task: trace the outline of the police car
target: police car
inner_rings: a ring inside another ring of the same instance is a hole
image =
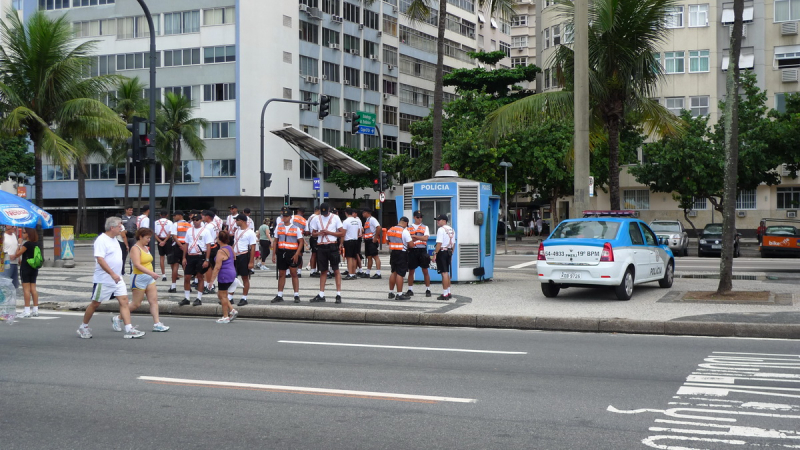
[[[657,281],[662,288],[672,287],[674,275],[674,256],[668,246],[663,244],[645,222],[634,218],[622,217],[601,217],[597,216],[563,221],[539,247],[537,268],[543,294],[547,297],[556,297],[560,290],[569,287],[593,287],[604,286],[613,287],[618,299],[627,301],[632,296],[634,285],[649,282]]]

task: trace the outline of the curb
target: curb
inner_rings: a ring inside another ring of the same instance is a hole
[[[695,336],[800,339],[800,324],[771,324],[749,323],[639,320],[615,318],[579,318],[467,314],[451,314],[396,311],[382,311],[358,309],[317,308],[284,306],[250,306],[239,308],[239,317],[243,318],[380,324],[491,328],[549,331]],[[209,305],[179,307],[175,304],[161,304],[158,311],[163,315],[202,317],[215,317],[221,315],[221,306]],[[97,312],[115,312],[119,310],[118,305],[104,304],[97,308]],[[143,304],[134,314],[149,315],[149,306]]]

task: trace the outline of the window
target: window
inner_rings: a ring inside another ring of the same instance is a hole
[[[527,26],[528,20],[528,16],[526,15],[516,15],[511,17],[511,25],[512,27],[516,27]]]
[[[318,77],[318,60],[316,59],[304,56],[299,56],[299,72],[301,76],[311,76]]]
[[[436,68],[435,64],[407,56],[401,54],[399,69],[400,73],[406,74],[432,81],[435,81],[435,76]]]
[[[88,78],[94,76],[112,74],[116,73],[115,66],[115,55],[102,55],[100,56],[94,56],[90,57],[91,62],[90,67],[84,69],[84,76]]]
[[[400,102],[426,107],[432,106],[433,102],[433,92],[425,89],[404,84],[400,84]]]
[[[322,30],[322,45],[330,48],[330,44],[340,44],[340,33],[335,30],[324,28]]]
[[[355,112],[361,109],[360,106],[360,102],[356,100],[351,100],[345,99],[344,102],[344,111],[349,112]]]
[[[398,144],[397,137],[393,136],[383,136],[383,148],[385,148],[391,150],[393,154],[394,152],[396,155],[398,148]]]
[[[200,48],[195,48],[193,49],[187,49],[165,50],[164,53],[164,66],[167,67],[189,65],[197,65],[201,64],[200,55]]]
[[[204,49],[204,63],[207,64],[216,63],[233,62],[236,60],[235,53],[235,44],[230,46],[206,47]]]
[[[436,217],[439,215],[446,215],[451,220],[451,199],[420,199],[418,202],[419,209],[423,214],[424,217]],[[434,221],[433,227],[430,227],[431,232],[430,236],[434,236],[438,231],[438,221]],[[447,223],[453,223],[449,219]]]
[[[544,70],[544,75],[543,79],[544,83],[544,89],[549,89],[550,87],[550,80],[551,82],[550,75],[550,71],[552,71],[548,68]]]
[[[301,20],[299,23],[300,29],[299,36],[301,40],[317,44],[319,41],[319,26],[315,24]]]
[[[164,23],[165,29],[164,34],[169,35],[193,33],[199,32],[200,28],[200,11],[198,10],[173,13],[168,13],[164,14]]]
[[[236,177],[236,159],[214,159],[212,160],[203,160],[204,171],[203,176],[206,177]]]
[[[360,86],[360,72],[358,69],[349,67],[344,67],[344,83],[353,86]]]
[[[553,68],[551,71],[551,79],[552,77],[551,84],[554,89],[555,88],[559,87],[558,72],[557,68]]]
[[[341,131],[334,129],[323,128],[323,135],[322,140],[327,144],[335,148],[341,146]]]
[[[543,31],[543,36],[544,48],[546,49],[550,47],[550,29],[546,27]]]
[[[511,58],[511,67],[514,68],[519,67],[523,67],[527,66],[527,57],[518,57],[514,58]]]
[[[341,81],[340,76],[340,69],[338,64],[333,63],[324,61],[322,67],[323,75],[323,79],[329,81],[338,83]]]
[[[379,57],[379,44],[365,39],[363,42],[363,56],[370,59]]]
[[[623,209],[642,210],[649,210],[649,190],[627,190],[623,190]]]
[[[398,125],[398,120],[397,116],[399,108],[387,105],[383,105],[383,118],[382,123],[386,125]]]
[[[229,24],[235,24],[235,7],[226,7],[222,8],[203,9],[203,25],[205,26]]]
[[[306,6],[316,8],[318,7],[318,0],[300,0],[299,3]]]
[[[105,20],[97,20],[78,22],[73,22],[73,28],[76,38],[86,37],[107,36],[111,36],[116,35],[117,23],[115,19],[109,19]]]
[[[667,28],[683,28],[683,18],[684,6],[673,6],[666,9],[667,12],[665,20]]]
[[[685,72],[684,61],[684,51],[678,52],[665,52],[664,65],[665,63],[665,72],[668,74],[676,74]]]
[[[382,62],[394,66],[398,66],[398,57],[397,48],[384,44],[383,45],[383,58]]]
[[[514,48],[527,48],[528,46],[528,36],[513,36],[511,46]]]
[[[330,100],[329,107],[329,114],[333,116],[340,116],[341,114],[340,103],[340,98],[338,97],[328,96]]]
[[[188,183],[199,183],[200,179],[200,170],[201,168],[200,161],[194,160],[190,160],[186,161],[181,161],[181,173],[178,179],[179,182]]]
[[[305,180],[313,180],[313,178],[317,177],[317,161],[301,159],[299,164],[300,172],[300,179]]]
[[[677,97],[675,98],[666,98],[666,108],[674,114],[676,115],[680,115],[681,110],[684,109],[684,97]]]
[[[510,56],[511,54],[510,46],[507,42],[500,41],[499,44],[499,50],[505,52],[506,56]]]
[[[380,14],[366,9],[363,9],[363,23],[365,27],[377,30],[380,28]]]
[[[775,96],[775,104],[774,109],[779,112],[781,113],[785,113],[786,111],[786,93],[776,93]]]
[[[756,209],[756,189],[752,189],[750,190],[743,190],[738,192],[736,203],[736,210],[749,209]]]
[[[72,180],[72,172],[71,168],[64,169],[60,166],[56,165],[43,165],[42,172],[44,181],[53,181]]]
[[[510,23],[506,21],[501,19],[500,22],[500,31],[506,35],[510,35],[511,33],[511,28]]]
[[[87,179],[96,180],[107,180],[111,179],[115,180],[117,177],[117,170],[116,166],[111,164],[97,163],[87,164]]]
[[[397,18],[384,14],[383,17],[383,22],[382,31],[388,35],[393,36],[397,36],[398,31],[398,27]]]
[[[709,96],[698,96],[694,97],[690,97],[690,102],[691,112],[693,117],[704,116],[709,115]]]
[[[777,209],[796,209],[800,208],[800,187],[777,187]]]
[[[689,5],[689,27],[703,27],[708,26],[708,12],[709,4],[701,4],[699,5]]]
[[[364,88],[368,90],[375,91],[379,91],[380,83],[380,76],[381,75],[365,71],[364,70],[363,76],[364,74]]]
[[[340,0],[322,0],[322,8],[323,12],[333,15],[340,16]]]
[[[800,66],[800,50],[795,46],[787,46],[785,47],[775,47],[775,55],[774,53],[775,62],[774,66],[778,68],[795,67]],[[740,57],[740,69],[742,66],[742,57]]]
[[[401,43],[420,50],[430,53],[436,53],[436,39],[435,37],[405,26],[400,24],[400,36],[399,36]]]
[[[561,43],[560,25],[553,25],[552,30],[553,46],[560,45]]]
[[[698,198],[694,197],[693,200],[693,205],[692,209],[695,210],[703,210],[707,209],[707,198],[703,197],[704,198]]]
[[[222,121],[220,122],[209,122],[204,129],[204,139],[211,139],[236,138],[236,125],[235,121]]]
[[[118,39],[123,39],[142,38],[150,36],[149,29],[149,25],[146,20],[145,16],[138,16],[134,17],[124,17],[116,20],[116,34]],[[159,27],[160,20],[157,14],[153,18],[156,35],[159,35],[160,31]]]
[[[209,102],[210,101],[221,101],[236,100],[236,83],[217,83],[215,84],[207,84],[203,86],[203,101]]]
[[[410,128],[413,123],[418,121],[423,120],[423,117],[411,115],[410,114],[400,113],[399,126],[400,131],[411,132]]]
[[[198,99],[199,93],[199,86],[175,86],[173,87],[163,87],[165,98],[167,93],[173,93],[173,94],[186,97],[189,101],[193,101],[193,106]]]
[[[318,93],[300,90],[300,94],[301,100],[307,102],[318,102],[319,97]],[[314,112],[318,112],[318,106],[313,105],[309,105],[309,111]]]
[[[356,23],[359,23],[360,19],[360,10],[359,6],[346,2],[344,2],[343,9],[343,14],[342,16],[344,20]]]
[[[795,0],[774,0],[774,21],[778,22],[800,20],[800,4]]]
[[[709,72],[709,50],[699,50],[697,51],[689,51],[689,56],[690,64],[689,73],[704,72]]]
[[[343,49],[344,51],[354,53],[351,51],[355,51],[354,54],[358,55],[360,50],[360,38],[348,34],[344,34],[343,42],[344,46]]]
[[[377,117],[379,106],[374,104],[366,103],[365,101],[364,106],[364,111],[369,113],[376,114]]]
[[[393,77],[384,77],[383,82],[383,93],[386,94],[396,96],[398,93],[397,79]]]
[[[116,55],[117,60],[116,69],[117,71],[150,68],[150,63],[149,52],[145,53],[133,53]],[[157,52],[156,67],[160,67],[160,53]]]
[[[380,146],[380,140],[378,136],[376,135],[363,135],[363,145],[365,149],[375,148],[379,148]]]

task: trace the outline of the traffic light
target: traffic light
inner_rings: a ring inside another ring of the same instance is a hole
[[[380,191],[383,192],[387,191],[389,188],[389,181],[387,173],[382,171],[380,175]]]
[[[130,150],[128,154],[134,164],[137,164],[147,157],[147,148],[149,145],[149,139],[146,130],[146,119],[135,116],[132,118],[132,122],[125,127],[130,131],[132,135],[127,141],[128,146]]]
[[[322,95],[319,102],[318,109],[318,120],[322,120],[329,115],[330,109],[331,98],[327,95]]]
[[[289,206],[291,202],[290,195],[288,195],[288,194],[284,196],[284,206]]]
[[[376,179],[373,179],[373,190],[377,192],[380,192],[380,181],[378,178],[374,178]]]
[[[271,180],[272,173],[266,173],[262,172],[261,187],[262,191],[267,188],[271,186],[272,181]]]
[[[354,112],[352,113],[351,114],[351,133],[356,135],[359,131],[360,119],[359,113]]]

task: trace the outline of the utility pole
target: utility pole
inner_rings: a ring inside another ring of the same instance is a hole
[[[574,33],[574,153],[574,192],[571,218],[577,218],[582,217],[582,211],[589,209],[589,189],[588,185],[590,172],[589,133],[589,106],[590,102],[589,81],[588,37],[588,0],[575,0]],[[554,218],[552,226],[556,226]]]
[[[150,77],[149,86],[149,128],[148,133],[149,141],[149,145],[146,149],[146,157],[149,161],[150,165],[149,199],[150,217],[151,228],[153,226],[156,215],[155,198],[155,177],[156,165],[155,156],[156,126],[155,122],[156,110],[156,62],[157,58],[156,49],[156,37],[153,19],[149,10],[144,0],[137,0],[143,10],[149,27],[150,37],[150,44],[149,59],[150,63],[149,72]],[[155,255],[155,239],[151,239],[150,244],[150,250],[151,254]]]

